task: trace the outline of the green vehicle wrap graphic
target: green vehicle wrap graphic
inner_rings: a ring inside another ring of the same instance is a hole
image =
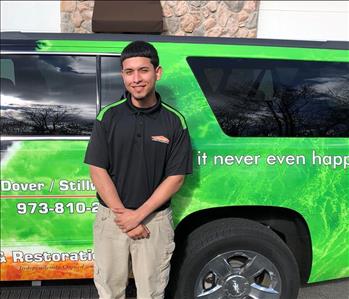
[[[211,45],[164,43],[158,42],[153,45],[158,49],[164,73],[158,84],[158,89],[164,101],[184,115],[193,143],[194,170],[179,193],[172,200],[176,225],[189,215],[204,209],[235,206],[261,206],[287,208],[301,215],[308,227],[311,239],[313,262],[309,282],[319,281],[349,276],[349,184],[348,167],[311,163],[315,156],[349,156],[349,138],[291,138],[229,137],[223,133],[187,62],[187,57],[228,57],[349,62],[348,50],[309,49],[232,45]],[[6,251],[33,248],[45,248],[39,251],[63,252],[88,251],[92,248],[92,227],[96,205],[95,192],[89,180],[88,167],[82,163],[88,141],[57,140],[43,141],[37,140],[13,141],[1,165],[1,181],[5,182],[1,191],[1,250]],[[112,53],[119,54],[127,42],[42,40],[37,43],[37,52]],[[254,157],[259,156],[257,164],[244,163],[228,165],[213,164],[213,157],[228,155],[239,157],[249,155]],[[307,163],[296,165],[282,163],[270,166],[266,159],[269,155],[303,157]],[[13,182],[22,183],[22,190],[6,190]],[[206,164],[199,165],[199,158],[204,152],[208,158]],[[25,190],[25,183],[34,183],[33,191]]]

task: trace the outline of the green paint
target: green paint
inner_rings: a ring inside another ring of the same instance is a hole
[[[171,52],[171,58],[175,52],[176,59],[182,56],[199,56],[222,57],[260,58],[300,60],[325,61],[349,62],[349,55],[347,50],[319,49],[270,46],[231,45],[200,44],[188,43],[162,42],[153,42],[152,44],[157,48],[159,52],[166,51]],[[113,53],[120,54],[122,50],[130,41],[88,41],[54,40],[42,40],[37,42],[37,51],[62,52],[93,53]]]
[[[1,179],[19,183],[42,183],[46,186],[40,191],[12,191],[2,192],[2,196],[19,195],[19,199],[2,199],[1,204],[1,224],[1,247],[7,247],[11,245],[19,246],[39,244],[43,246],[70,244],[76,242],[90,244],[92,239],[92,230],[91,223],[94,216],[90,213],[80,214],[67,212],[61,214],[53,213],[41,214],[37,212],[33,214],[17,215],[16,210],[17,203],[32,203],[47,202],[51,208],[58,203],[83,202],[90,207],[95,198],[78,198],[20,199],[24,195],[36,195],[40,196],[49,195],[61,196],[68,195],[93,195],[94,191],[62,191],[59,187],[60,181],[65,180],[74,182],[89,179],[88,166],[83,163],[84,154],[88,141],[25,141],[20,143],[20,147],[15,154],[1,169]],[[51,192],[49,190],[53,180],[54,186]]]
[[[167,103],[162,102],[162,106],[168,110],[172,112],[178,116],[181,122],[182,128],[185,129],[187,128],[187,126],[184,118],[178,111],[166,104]]]
[[[286,208],[298,212],[304,219],[308,226],[312,241],[313,259],[310,282],[321,281],[349,276],[349,182],[348,169],[339,168],[335,169],[322,165],[310,165],[312,151],[315,150],[318,155],[349,155],[349,138],[232,138],[225,135],[220,128],[186,60],[188,56],[204,56],[254,58],[349,62],[349,50],[337,50],[229,45],[212,45],[163,43],[158,42],[153,44],[158,49],[164,72],[162,78],[158,83],[158,90],[164,100],[184,115],[191,136],[194,149],[194,173],[186,178],[186,183],[173,200],[174,215],[176,224],[194,212],[204,209],[231,206],[269,206]],[[80,214],[74,213],[20,215],[16,214],[16,203],[30,201],[18,199],[1,199],[1,247],[22,246],[53,246],[65,249],[76,247],[86,248],[91,247],[93,213]],[[87,165],[82,164],[87,141],[22,141],[17,151],[1,168],[1,179],[17,182],[41,182],[48,186],[53,179],[57,182],[63,179],[72,181],[85,180],[89,178]],[[117,42],[109,41],[72,41],[47,40],[38,42],[37,52],[112,53],[119,54],[128,41]],[[212,158],[216,155],[261,155],[258,165],[212,165]],[[279,165],[271,166],[266,163],[266,156],[271,155],[303,155],[308,162],[304,165]],[[91,191],[61,191],[56,184],[51,193],[47,189],[33,194],[40,195],[93,195]],[[90,206],[95,199],[86,197],[81,199],[34,199],[29,202],[38,202],[47,201],[51,206],[58,202],[83,202]],[[196,164],[198,151],[208,154],[208,164],[200,166]],[[2,192],[2,195],[28,195],[34,192],[13,192]],[[98,118],[102,118],[108,106],[100,112]]]

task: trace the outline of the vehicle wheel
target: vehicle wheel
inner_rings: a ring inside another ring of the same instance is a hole
[[[291,251],[278,235],[270,229],[259,223],[244,219],[236,219],[228,218],[213,221],[202,226],[192,232],[188,237],[185,248],[177,259],[182,259],[179,265],[173,265],[174,271],[171,278],[170,297],[178,299],[226,299],[290,299],[297,298],[300,283],[298,265]]]

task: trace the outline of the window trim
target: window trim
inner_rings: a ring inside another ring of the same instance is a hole
[[[101,66],[101,58],[100,56],[96,56],[96,117],[101,109],[101,93],[102,89]]]
[[[88,136],[61,136],[63,137],[58,136],[54,137],[44,136],[18,136],[12,135],[14,136],[1,136],[1,141],[25,141],[32,140],[36,141],[47,140],[72,140],[77,141],[84,140],[88,140],[91,138]]]

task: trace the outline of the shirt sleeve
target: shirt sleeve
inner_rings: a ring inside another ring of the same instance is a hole
[[[187,128],[183,129],[181,126],[176,132],[172,141],[168,161],[167,159],[165,174],[166,177],[174,175],[184,175],[192,173],[192,149],[189,132]]]
[[[85,155],[84,163],[92,165],[106,169],[108,169],[109,165],[108,146],[105,129],[101,121],[95,119],[95,121],[90,139],[87,148]]]

